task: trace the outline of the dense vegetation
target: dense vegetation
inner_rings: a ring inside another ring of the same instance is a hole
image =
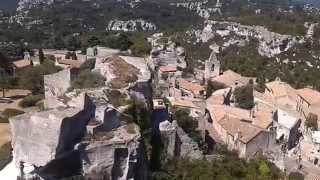
[[[260,25],[265,27],[274,32],[277,32],[281,34],[301,35],[305,35],[306,32],[304,26],[304,22],[317,22],[319,19],[319,15],[315,14],[305,13],[303,10],[303,4],[297,1],[285,0],[254,0],[249,2],[245,0],[239,0],[237,1],[225,0],[230,3],[224,3],[224,6],[222,8],[225,13],[220,16],[216,16],[210,17],[214,20],[224,20],[238,22],[245,25]]]
[[[170,179],[181,180],[196,180],[232,180],[236,179],[243,180],[265,180],[272,179],[274,180],[281,179],[283,176],[279,169],[274,165],[270,163],[264,158],[260,156],[247,162],[243,159],[238,158],[237,154],[233,152],[229,152],[225,150],[218,150],[211,161],[207,160],[197,160],[177,159],[173,159],[164,164],[163,165],[160,171],[153,173],[153,180],[166,180]]]

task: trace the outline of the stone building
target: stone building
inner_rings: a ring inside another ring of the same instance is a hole
[[[320,92],[317,91],[309,88],[303,88],[305,89],[301,89],[297,90],[296,111],[297,110],[304,119],[305,119],[309,116],[309,114],[313,114],[317,116],[319,121],[320,113]],[[320,124],[318,120],[318,122],[319,126]]]
[[[275,112],[274,117],[274,126],[276,129],[276,140],[280,143],[284,143],[286,146],[288,150],[289,150],[296,146],[298,142],[299,138],[298,133],[299,135],[299,129],[301,122],[301,120],[297,117],[287,112],[280,109],[279,109]]]
[[[214,141],[219,143],[226,144],[229,150],[235,150],[239,152],[240,157],[247,157],[249,158],[255,155],[256,153],[265,151],[274,145],[274,136],[270,129],[272,125],[272,112],[267,112],[261,111],[253,112],[246,110],[238,108],[228,106],[224,105],[220,105],[208,104],[206,112],[206,123],[205,127],[209,135]]]
[[[205,95],[205,90],[204,85],[203,87],[200,83],[194,82],[190,82],[184,79],[177,79],[176,84],[176,88],[180,90],[181,92],[181,96],[184,96],[190,98],[204,98],[206,94]]]
[[[254,83],[254,78],[246,77],[242,76],[239,74],[231,70],[226,70],[228,71],[225,71],[218,76],[211,78],[211,81],[216,82],[223,84],[227,87],[237,87],[247,85],[249,83],[250,79],[252,79]]]

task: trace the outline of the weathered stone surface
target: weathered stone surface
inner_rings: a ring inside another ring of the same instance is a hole
[[[249,37],[257,39],[259,42],[258,50],[259,54],[263,56],[272,57],[286,51],[290,48],[296,43],[303,41],[303,37],[298,38],[294,36],[281,34],[269,31],[269,30],[261,26],[250,26],[242,25],[239,23],[224,21],[223,22],[219,21],[209,21],[211,20],[207,21],[202,31],[195,31],[194,33],[197,38],[198,42],[207,42],[211,39],[216,35],[223,37],[228,36],[232,33],[238,36],[246,39]]]
[[[149,61],[153,64],[150,64],[151,67],[158,66],[174,65],[183,69],[187,66],[185,59],[185,51],[183,47],[179,46],[178,46],[173,42],[168,39],[170,38],[164,37],[162,33],[157,33],[148,38],[148,40],[152,46],[151,57],[151,61]]]
[[[97,137],[91,138],[81,143],[84,148],[82,151],[82,158],[83,168],[84,174],[89,175],[93,174],[97,172],[106,172],[110,178],[123,180],[135,178],[136,179],[143,180],[147,178],[147,172],[143,148],[143,144],[140,143],[141,137],[139,131],[139,129],[135,126],[127,125],[129,126],[123,126],[113,131],[104,134],[102,133]]]
[[[64,153],[69,152],[77,142],[77,141],[84,133],[88,122],[93,113],[92,109],[88,108],[84,111],[76,108],[59,108],[57,109],[34,113],[29,113],[14,117],[10,119],[10,123],[12,131],[12,142],[14,159],[17,167],[19,167],[21,162],[31,164],[37,167],[45,166],[48,163],[59,156],[64,156]]]
[[[160,123],[159,128],[164,145],[166,150],[166,154],[170,157],[179,157],[193,159],[199,159],[203,158],[203,154],[201,150],[199,149],[198,144],[191,139],[178,125],[176,121],[173,121],[171,124],[169,121],[165,121]]]
[[[57,73],[44,76],[44,80],[45,98],[45,104],[46,108],[55,108],[64,105],[58,99],[63,96],[66,91],[70,88],[71,84],[71,73],[70,69],[66,69]]]
[[[111,31],[123,31],[127,32],[144,31],[153,31],[157,30],[157,28],[155,24],[151,22],[148,22],[142,19],[138,19],[134,20],[130,20],[126,21],[118,20],[111,20],[108,24],[108,28],[107,26],[106,30]]]

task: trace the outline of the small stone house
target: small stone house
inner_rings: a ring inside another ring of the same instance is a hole
[[[320,92],[317,91],[309,88],[306,88],[297,90],[298,92],[298,94],[296,102],[296,109],[305,120],[309,115],[311,113],[317,116],[319,121],[320,111]],[[320,125],[318,120],[318,126]]]
[[[235,150],[239,152],[240,157],[249,158],[255,155],[259,152],[262,152],[266,150],[274,144],[273,136],[269,129],[272,124],[272,114],[267,112],[263,112],[256,113],[257,115],[253,116],[251,112],[243,109],[222,105],[214,105],[207,108],[206,117],[207,118],[206,125],[206,129],[209,133],[209,136],[215,141],[227,145],[229,150]]]
[[[191,98],[203,98],[205,95],[205,88],[199,83],[194,82],[190,82],[186,80],[182,79],[178,79],[176,82],[176,86],[181,92],[182,96],[185,96]]]

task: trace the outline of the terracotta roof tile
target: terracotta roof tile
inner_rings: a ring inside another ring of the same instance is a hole
[[[80,68],[80,67],[83,63],[84,62],[79,60],[65,59],[60,59],[60,58],[56,61],[60,64],[62,64],[67,65],[73,68]]]
[[[169,100],[173,107],[174,106],[178,106],[188,108],[195,108],[199,109],[200,107],[195,104],[192,99],[186,98],[170,98]]]
[[[159,70],[162,72],[176,72],[177,71],[177,67],[175,66],[170,65],[166,66],[160,66]]]
[[[309,88],[302,88],[304,89],[299,89],[298,91],[298,95],[302,97],[304,99],[309,103],[312,105],[320,105],[320,92],[317,91]]]
[[[249,82],[250,78],[248,77],[244,77],[237,73],[231,70],[226,70],[228,71],[223,72],[223,74],[216,77],[211,80],[214,81],[222,83],[226,85],[227,86],[232,87],[230,86],[241,85],[239,86],[245,85]]]
[[[219,124],[230,134],[235,137],[235,136],[239,135],[240,140],[245,143],[248,143],[260,133],[263,131],[262,129],[254,126],[250,123],[250,121],[245,120],[234,117],[229,116],[225,116],[222,120],[219,121]]]
[[[223,105],[224,101],[228,94],[231,90],[231,88],[224,88],[226,89],[221,89],[216,91],[212,93],[210,97],[206,100],[206,103],[212,105]]]
[[[202,86],[198,83],[190,82],[183,79],[179,79],[178,81],[179,87],[188,91],[190,91],[195,94],[199,94],[201,92],[199,91],[203,91],[205,90],[203,86]]]
[[[22,68],[27,67],[32,65],[32,61],[31,60],[21,59],[23,60],[18,60],[13,62],[13,65],[17,68]]]
[[[288,84],[284,82],[276,80],[276,81],[271,82],[267,83],[266,84],[267,89],[270,91],[275,99],[283,97],[288,97],[292,99],[296,99],[297,91]]]

